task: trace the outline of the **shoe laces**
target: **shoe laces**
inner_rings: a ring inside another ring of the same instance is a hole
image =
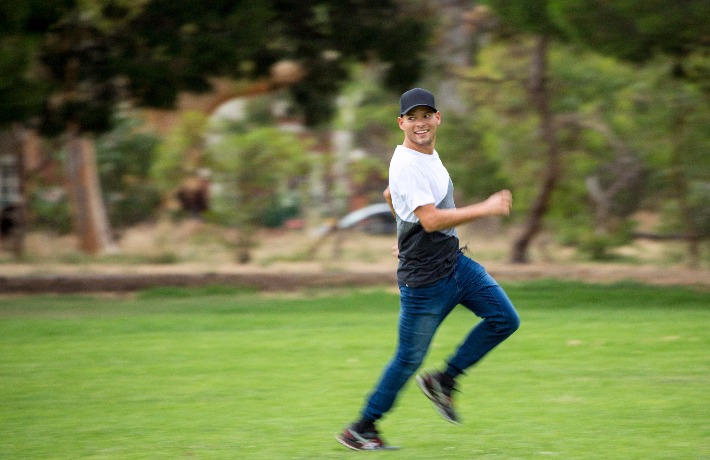
[[[444,395],[450,398],[454,391],[460,391],[455,385],[451,386],[445,384],[444,382],[443,373],[439,372],[433,377],[438,383]]]

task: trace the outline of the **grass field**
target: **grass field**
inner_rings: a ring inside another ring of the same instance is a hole
[[[381,423],[384,438],[403,449],[395,452],[358,453],[345,450],[332,436],[356,416],[364,399],[394,349],[398,297],[389,291],[338,291],[269,295],[222,288],[192,290],[158,289],[128,297],[56,296],[0,297],[0,458],[5,459],[288,459],[377,458],[400,459],[710,459],[710,292],[625,284],[608,286],[548,281],[504,285],[523,318],[520,330],[462,379],[457,405],[465,424],[456,427],[441,420],[414,384],[407,385],[395,408]],[[436,338],[425,367],[437,367],[476,319],[461,308],[448,319]]]

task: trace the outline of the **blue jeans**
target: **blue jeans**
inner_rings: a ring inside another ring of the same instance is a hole
[[[448,361],[449,365],[462,372],[474,365],[487,353],[518,329],[520,321],[516,310],[503,290],[481,265],[460,253],[453,271],[450,275],[428,286],[412,288],[405,285],[400,285],[399,343],[395,355],[386,367],[379,382],[369,397],[362,413],[366,420],[377,420],[392,407],[400,390],[422,364],[435,333],[442,322],[457,305],[461,304],[483,319],[471,331]]]

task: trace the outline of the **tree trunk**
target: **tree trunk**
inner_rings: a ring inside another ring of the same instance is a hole
[[[101,192],[93,141],[75,130],[68,130],[66,148],[67,152],[66,169],[69,193],[71,199],[75,230],[79,239],[80,248],[90,254],[95,255],[116,251],[110,235],[110,228]]]
[[[27,203],[29,203],[27,189],[27,169],[25,159],[25,140],[27,137],[25,130],[20,126],[14,126],[12,131],[18,147],[16,151],[17,163],[16,161],[19,182],[18,186],[19,200],[15,213],[16,225],[12,235],[12,241],[11,246],[13,255],[16,259],[20,259],[24,256],[25,250],[25,237],[27,229]]]
[[[3,185],[6,189],[1,197],[9,200],[4,203],[0,200],[0,207],[3,219],[3,238],[9,242],[9,247],[15,259],[20,259],[24,254],[25,216],[24,208],[27,201],[24,192],[24,177],[23,132],[21,126],[15,125],[0,132],[0,154],[4,154],[13,159],[9,166],[12,172],[5,180],[12,181],[14,175],[17,180],[14,197],[12,182]]]
[[[585,180],[585,184],[589,198],[594,206],[595,214],[595,232],[600,235],[607,235],[613,232],[620,221],[625,215],[614,216],[612,209],[618,201],[619,195],[626,191],[639,188],[645,173],[645,169],[642,163],[633,153],[631,148],[621,139],[616,136],[611,128],[602,121],[588,118],[581,120],[578,114],[570,114],[557,117],[556,122],[558,127],[569,126],[576,130],[583,129],[589,129],[603,136],[616,157],[613,163],[608,166],[608,171],[604,171],[605,176],[610,177],[612,181],[605,187],[602,183],[601,174],[589,175]],[[628,209],[625,213],[630,213],[633,211]]]
[[[240,228],[238,234],[235,248],[236,250],[236,261],[241,265],[251,262],[252,258],[252,250],[255,246],[255,228],[250,226]]]
[[[549,207],[551,196],[558,183],[560,174],[559,155],[559,146],[557,140],[551,112],[549,106],[549,89],[546,81],[548,40],[547,36],[538,36],[531,65],[531,73],[529,85],[529,94],[539,118],[541,135],[546,146],[546,167],[543,173],[543,179],[536,197],[532,205],[522,231],[513,244],[511,262],[516,263],[523,263],[528,262],[528,249],[531,242],[541,229],[543,218]]]
[[[459,95],[459,88],[460,80],[457,76],[457,71],[471,65],[472,47],[472,32],[466,21],[466,15],[471,9],[471,2],[467,0],[445,0],[439,2],[442,23],[441,27],[438,47],[439,51],[433,58],[436,66],[443,70],[443,74],[438,81],[436,92],[437,96],[437,108],[443,112],[461,115],[465,113],[466,107]]]
[[[681,220],[687,234],[692,236],[688,238],[688,266],[691,268],[698,268],[700,257],[700,241],[695,230],[692,212],[689,202],[689,188],[687,178],[683,168],[684,167],[683,156],[684,148],[683,143],[685,135],[686,125],[686,117],[684,113],[679,113],[674,120],[674,132],[677,134],[673,137],[672,158],[672,170],[671,179],[673,183],[680,214]]]

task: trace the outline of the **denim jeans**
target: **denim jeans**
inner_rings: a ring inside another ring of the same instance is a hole
[[[503,290],[481,265],[460,253],[453,271],[450,275],[428,286],[413,288],[400,284],[399,342],[394,357],[385,368],[377,385],[368,398],[362,414],[364,419],[377,420],[392,407],[400,390],[422,364],[436,331],[442,322],[457,305],[461,304],[483,320],[476,324],[448,361],[449,365],[462,372],[471,367],[497,345],[507,338],[518,328],[520,320],[514,307]]]

